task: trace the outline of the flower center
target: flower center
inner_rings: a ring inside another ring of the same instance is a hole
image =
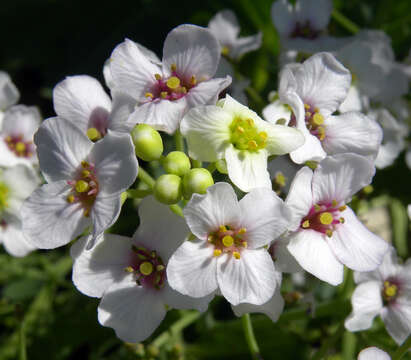
[[[231,137],[230,138],[231,142],[237,150],[257,151],[266,147],[267,133],[263,131],[259,132],[252,119],[250,118],[245,119],[235,118],[230,126]]]
[[[241,258],[240,252],[241,254],[242,249],[247,248],[247,243],[243,237],[246,232],[246,228],[241,228],[237,230],[231,228],[227,225],[221,225],[218,230],[213,232],[209,234],[207,239],[214,247],[214,251],[213,255],[216,257],[220,256],[223,253],[230,253],[237,260]]]
[[[66,201],[71,204],[74,203],[80,203],[84,210],[84,217],[89,217],[91,209],[94,203],[99,190],[99,185],[95,173],[94,165],[93,165],[86,161],[82,161],[81,166],[78,172],[76,179],[67,181],[68,184],[72,186],[72,190],[68,196],[67,195]]]
[[[97,141],[104,137],[107,133],[108,124],[109,120],[109,112],[105,109],[101,107],[96,107],[92,112],[90,116],[88,126],[87,135],[91,141]]]
[[[0,182],[0,212],[4,211],[8,206],[9,189],[6,185],[6,184]]]
[[[320,114],[319,109],[308,104],[304,104],[305,114],[305,120],[306,126],[312,135],[316,136],[320,141],[324,140],[325,136],[324,117]],[[296,125],[296,120],[294,114],[292,114],[289,125],[295,127]]]
[[[25,141],[22,135],[17,135],[19,136],[7,136],[5,139],[6,144],[10,150],[11,151],[18,157],[22,157],[29,158],[33,155],[34,151],[34,149],[32,141]]]
[[[145,97],[150,101],[154,100],[159,99],[174,101],[179,99],[185,96],[190,89],[196,86],[199,81],[193,74],[190,79],[185,79],[178,75],[176,65],[172,63],[171,68],[171,77],[165,78],[159,74],[154,74],[156,82],[150,91],[145,94]]]
[[[387,281],[384,281],[382,293],[383,300],[386,304],[392,302],[397,298],[399,290],[399,284],[394,281],[390,280],[385,280]]]
[[[164,263],[160,256],[157,255],[156,251],[152,251],[142,246],[133,245],[132,248],[133,251],[131,261],[131,265],[125,269],[127,272],[134,273],[136,277],[136,283],[140,286],[148,288],[160,289],[164,286],[166,279],[166,272]]]
[[[316,204],[311,208],[307,216],[302,219],[300,226],[303,229],[309,229],[317,231],[327,235],[329,237],[331,237],[336,228],[338,224],[344,223],[345,219],[339,215],[346,209],[345,205],[338,204],[336,200],[332,200],[331,202],[327,202]]]
[[[317,38],[320,35],[321,31],[319,30],[314,29],[311,25],[309,20],[307,20],[304,22],[297,21],[293,30],[291,34],[290,35],[291,38],[298,38],[296,37],[304,38],[312,40]]]

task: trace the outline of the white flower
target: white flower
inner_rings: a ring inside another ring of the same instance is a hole
[[[95,141],[100,139],[106,135],[108,130],[129,133],[135,124],[127,120],[130,114],[133,110],[133,106],[130,106],[130,97],[115,90],[112,91],[113,99],[113,103],[99,82],[92,77],[85,75],[68,77],[64,80],[57,84],[53,91],[53,99],[54,107],[58,117],[71,122],[82,130],[91,140]]]
[[[398,264],[397,256],[394,248],[390,248],[392,249],[385,255],[384,260],[380,267],[374,271],[362,273],[354,273],[354,280],[358,284],[351,298],[353,310],[345,322],[345,327],[350,331],[358,331],[367,329],[371,327],[374,317],[380,315],[385,325],[388,332],[391,336],[399,345],[403,343],[407,337],[411,334],[411,261],[409,260],[403,265]]]
[[[384,255],[388,249],[388,244],[383,240],[372,233],[359,221],[352,210],[346,206],[352,195],[371,182],[375,169],[372,162],[363,157],[353,154],[342,154],[325,158],[314,172],[306,166],[298,172],[291,186],[286,202],[292,213],[292,219],[290,230],[295,232],[290,235],[290,242],[287,248],[304,269],[322,280],[334,285],[341,283],[343,279],[343,265],[358,271],[371,271],[381,264]]]
[[[82,131],[70,122],[57,118],[52,118],[43,122],[35,136],[41,170],[48,183],[36,190],[26,201],[22,209],[23,227],[25,236],[36,247],[46,249],[59,247],[66,244],[82,233],[91,224],[93,228],[92,233],[93,240],[116,221],[120,211],[120,196],[135,180],[137,173],[138,165],[134,152],[134,147],[129,135],[109,132],[102,140],[95,143],[91,142]]]
[[[22,233],[22,228],[20,214],[20,209],[23,202],[40,184],[40,180],[38,176],[32,168],[22,165],[17,166],[5,169],[0,172],[0,241],[4,246],[7,252],[14,256],[25,256],[35,248],[27,242]]]
[[[391,360],[391,357],[384,351],[376,347],[368,347],[370,348],[363,349],[359,354],[357,360]]]
[[[272,154],[279,155],[287,153],[301,146],[304,140],[302,134],[297,130],[287,126],[271,124],[261,119],[256,113],[227,95],[225,100],[219,102],[219,106],[199,106],[191,110],[183,119],[181,126],[181,132],[187,139],[190,157],[203,161],[214,162],[220,159],[226,159],[228,174],[233,183],[242,190],[247,192],[256,187],[267,187],[271,189],[271,183],[267,167],[267,157]]]
[[[17,105],[12,107],[4,113],[3,123],[0,132],[0,166],[10,167],[19,164],[30,166],[37,163],[36,149],[33,143],[33,136],[40,124],[41,120],[40,114],[36,107],[29,107],[22,105]]]
[[[261,46],[262,36],[261,32],[255,35],[246,37],[239,37],[240,28],[235,13],[230,10],[224,10],[217,13],[210,21],[208,25],[208,28],[212,34],[216,37],[220,44],[222,49],[222,54],[232,59],[237,60],[246,53],[257,49]]]
[[[19,99],[20,95],[18,90],[12,81],[10,77],[6,72],[0,71],[0,129],[1,125],[3,116],[3,112],[13,105],[16,104]]]
[[[172,213],[168,208],[150,197],[143,200],[139,208],[140,220],[140,225],[134,236],[130,238],[112,234],[106,234],[99,238],[95,247],[90,250],[86,250],[87,238],[83,238],[73,245],[71,252],[74,261],[73,268],[73,281],[78,290],[89,296],[102,298],[98,310],[98,320],[102,325],[114,328],[118,337],[127,342],[137,342],[146,339],[158,326],[164,318],[168,308],[186,309],[195,308],[201,311],[205,311],[211,298],[194,299],[180,294],[169,287],[166,272],[168,259],[189,233],[183,219]]]
[[[273,261],[264,247],[284,232],[288,224],[289,213],[282,200],[270,190],[262,188],[253,190],[239,201],[232,187],[226,183],[217,183],[207,189],[207,193],[203,195],[194,194],[184,211],[186,221],[195,237],[194,241],[185,241],[176,251],[170,259],[167,271],[167,276],[171,287],[184,294],[196,297],[202,297],[214,293],[218,290],[233,305],[244,303],[262,305],[271,299],[277,286]]]
[[[357,112],[349,112],[336,116],[332,115],[338,108],[347,96],[350,87],[351,77],[349,71],[345,68],[329,53],[319,53],[312,56],[302,64],[295,64],[286,66],[281,73],[279,95],[282,102],[291,106],[293,114],[288,125],[296,127],[303,132],[305,139],[305,144],[290,154],[293,161],[299,164],[309,161],[321,161],[327,155],[351,152],[366,156],[376,156],[381,141],[382,133],[378,123]]]
[[[216,39],[207,29],[192,25],[181,25],[169,33],[164,44],[162,65],[155,62],[152,56],[132,41],[128,40],[117,46],[112,54],[110,65],[112,80],[116,89],[126,94],[132,98],[132,104],[135,108],[129,120],[135,123],[146,123],[157,129],[162,130],[170,134],[176,131],[184,114],[191,108],[200,105],[216,103],[220,92],[229,85],[231,81],[230,77],[212,79],[216,71],[219,62],[221,49]]]

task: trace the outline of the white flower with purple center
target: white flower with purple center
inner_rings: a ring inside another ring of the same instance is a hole
[[[235,13],[232,11],[227,9],[219,12],[209,21],[208,28],[217,39],[221,46],[221,51],[223,55],[236,60],[240,59],[245,53],[258,49],[261,45],[262,39],[262,32],[255,35],[244,37],[239,37],[240,29]]]
[[[10,167],[19,164],[30,166],[37,163],[38,161],[36,153],[36,148],[33,142],[33,136],[40,125],[41,121],[40,114],[36,107],[29,107],[22,105],[17,105],[12,107],[4,113],[3,123],[0,132],[0,166]]]
[[[168,208],[150,197],[143,200],[139,208],[140,225],[133,238],[110,234],[106,234],[98,239],[96,246],[90,250],[86,250],[87,238],[83,238],[73,245],[71,252],[74,261],[73,268],[73,281],[78,290],[89,296],[102,298],[98,310],[98,319],[101,324],[113,328],[120,339],[129,342],[137,342],[146,339],[158,327],[170,308],[206,310],[211,297],[196,299],[179,294],[168,285],[166,272],[168,259],[186,237],[188,233],[188,229],[183,219],[172,213]]]
[[[282,155],[294,150],[303,144],[304,138],[300,131],[287,126],[272,124],[261,119],[256,113],[227,95],[224,100],[219,101],[218,105],[200,106],[193,109],[185,116],[181,124],[181,132],[187,139],[190,157],[201,161],[214,162],[220,159],[225,159],[230,180],[243,191],[247,192],[256,187],[266,187],[271,189],[271,182],[267,167],[267,158],[271,155]]]
[[[135,124],[129,121],[128,118],[133,109],[130,105],[130,97],[115,90],[112,91],[113,101],[108,96],[99,82],[92,77],[85,75],[78,76],[71,76],[57,84],[53,91],[53,101],[55,110],[58,117],[71,122],[78,127],[93,141],[99,140],[107,134],[108,130],[120,132],[129,133]]]
[[[239,201],[232,187],[226,183],[217,183],[207,189],[207,193],[203,195],[194,194],[184,210],[184,215],[188,225],[195,238],[191,241],[185,241],[176,251],[170,259],[167,271],[167,276],[171,287],[183,294],[195,297],[201,297],[214,294],[218,291],[233,305],[244,303],[256,305],[263,305],[271,299],[277,286],[274,264],[265,246],[282,234],[287,228],[290,214],[283,202],[273,191],[263,188],[252,190]]]
[[[121,92],[128,94],[132,99],[132,104],[135,108],[131,115],[130,120],[136,123],[146,123],[157,129],[171,134],[178,130],[180,122],[184,115],[189,109],[199,105],[212,104],[217,101],[219,93],[232,83],[230,77],[213,79],[220,59],[221,46],[209,30],[193,25],[181,25],[171,31],[164,42],[162,66],[155,62],[152,57],[147,55],[147,51],[142,51],[140,47],[129,39],[117,46],[111,56],[110,67],[112,79],[115,88]]]
[[[46,249],[55,248],[66,244],[82,233],[88,226],[92,225],[92,238],[91,245],[96,237],[115,222],[120,212],[121,195],[134,181],[137,175],[138,165],[134,152],[134,147],[129,135],[110,132],[100,141],[94,143],[77,127],[70,122],[57,118],[52,118],[44,121],[35,136],[40,165],[43,175],[48,183],[36,190],[26,201],[22,209],[23,227],[26,238],[36,247]]]
[[[370,183],[375,171],[373,163],[366,158],[353,154],[342,154],[325,158],[314,172],[306,166],[298,172],[292,183],[286,202],[292,214],[290,241],[288,249],[304,269],[320,279],[334,285],[340,284],[343,279],[343,265],[357,271],[371,271],[377,268],[381,263],[385,254],[388,250],[388,244],[383,240],[369,231],[357,218],[352,210],[346,205],[354,194],[362,188]]]
[[[350,72],[329,53],[319,53],[312,56],[302,64],[295,64],[286,66],[281,73],[279,95],[282,102],[289,105],[293,112],[288,125],[296,128],[302,131],[305,137],[305,144],[290,154],[293,161],[299,164],[309,161],[320,161],[328,155],[351,152],[366,156],[376,157],[382,136],[381,128],[377,123],[358,112],[349,112],[339,115],[332,115],[338,108],[347,96],[350,87],[351,77]]]
[[[22,165],[18,165],[0,171],[0,241],[4,246],[7,252],[14,256],[20,257],[26,255],[35,248],[27,242],[23,235],[20,213],[20,209],[24,201],[40,184],[40,179],[37,174],[32,168]]]
[[[354,280],[358,285],[354,291],[351,301],[353,310],[345,322],[345,327],[350,331],[358,331],[365,330],[371,327],[374,318],[378,315],[380,315],[390,336],[400,345],[411,335],[411,261],[409,260],[403,265],[399,264],[395,249],[391,248],[389,252],[387,253],[381,266],[376,271],[361,273],[354,272]]]

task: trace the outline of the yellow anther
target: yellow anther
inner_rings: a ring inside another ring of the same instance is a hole
[[[266,132],[263,131],[258,134],[260,138],[264,141],[268,138],[268,136]]]
[[[319,113],[319,108],[317,107],[315,107],[314,110],[315,113]]]
[[[339,220],[339,222],[343,224],[344,222],[345,224],[345,219],[342,217],[340,217]]]
[[[258,145],[256,141],[255,140],[251,140],[248,142],[248,146],[250,150],[252,150],[257,149]]]
[[[167,87],[174,90],[175,89],[177,89],[180,85],[180,79],[177,77],[173,76],[169,78],[166,83]]]
[[[239,233],[241,235],[246,233],[247,232],[246,228],[242,227],[244,228],[240,228],[238,231],[238,235]]]
[[[85,217],[89,217],[90,215],[90,209],[85,209],[83,212],[83,216]]]
[[[309,228],[310,227],[310,223],[309,220],[306,220],[302,223],[302,227],[305,228]]]
[[[83,160],[81,163],[82,167],[84,168],[88,168],[90,165],[88,162]]]
[[[170,69],[171,67],[171,71],[175,72],[177,70],[177,66],[174,62],[172,65],[171,63]]]
[[[384,294],[388,297],[393,297],[397,295],[398,287],[394,284],[390,283],[389,281],[385,281],[384,284]]]
[[[156,271],[163,271],[165,268],[165,266],[160,264],[156,266]]]
[[[312,115],[312,113],[307,111],[305,114],[306,118],[310,118]]]
[[[286,183],[286,179],[284,175],[280,172],[278,172],[274,179],[276,184],[281,187],[284,187]]]
[[[310,108],[310,105],[306,104],[304,104],[304,108],[307,110],[311,109]]]
[[[281,118],[277,120],[276,123],[276,124],[280,125],[284,125],[286,124],[286,120],[285,118]]]
[[[320,211],[322,208],[320,205],[316,204],[315,203],[314,208],[316,211]]]
[[[333,199],[331,203],[332,207],[336,207],[338,204],[338,203],[334,198],[334,201]]]
[[[246,248],[248,247],[248,243],[245,241],[243,241],[242,244],[243,247]]]
[[[223,252],[219,249],[215,249],[213,253],[214,258],[215,257],[219,257],[222,253]]]
[[[221,54],[225,56],[228,56],[230,51],[230,50],[227,46],[223,46],[221,49]]]
[[[234,238],[231,236],[228,235],[223,237],[222,242],[225,247],[231,247],[234,243]]]
[[[159,74],[157,73],[154,75],[156,80],[158,81],[162,79],[162,76]]]
[[[226,226],[224,225],[220,225],[219,230],[221,232],[227,232],[228,230]]]
[[[345,205],[344,205],[340,207],[339,208],[338,210],[342,212],[342,211],[346,210],[347,206]]]
[[[313,116],[312,120],[313,124],[318,126],[323,124],[324,122],[324,117],[319,113],[315,113]]]
[[[24,153],[26,149],[26,145],[22,142],[17,142],[15,146],[15,148],[16,152],[20,153]]]
[[[237,259],[237,260],[241,258],[239,257],[241,257],[239,252],[236,251],[232,253],[235,259]]]
[[[192,86],[196,85],[197,81],[195,75],[192,75],[190,79],[190,83]]]
[[[83,170],[81,174],[82,174],[82,176],[86,178],[90,176],[91,172],[90,174],[90,171],[86,170]]]
[[[249,126],[252,127],[254,126],[254,122],[253,119],[249,118],[246,120]]]
[[[133,267],[129,266],[125,268],[124,271],[129,273],[133,273],[134,271]]]
[[[145,95],[146,98],[150,97],[151,98],[155,97],[154,96],[151,92],[146,92]]]
[[[326,234],[328,237],[332,237],[333,231],[329,229],[326,230]]]
[[[320,126],[317,130],[318,130],[320,142],[321,141],[325,139],[325,130],[324,128]]]
[[[90,140],[95,141],[101,139],[102,137],[101,133],[95,128],[89,128],[87,131],[87,136]]]
[[[168,92],[164,91],[160,93],[161,98],[165,99],[168,95]]]
[[[87,182],[83,180],[78,180],[75,185],[75,190],[79,193],[83,193],[89,190],[89,186],[88,182]]]
[[[187,92],[187,90],[185,86],[183,86],[180,88],[180,92],[184,94],[188,93]]]
[[[68,203],[74,203],[75,199],[74,195],[70,194],[72,195],[68,195],[66,200],[67,200]]]
[[[209,235],[207,238],[208,242],[213,243],[215,239],[214,235]]]
[[[140,273],[146,276],[150,275],[153,271],[153,266],[151,262],[145,261],[140,264],[139,269]]]
[[[328,225],[332,223],[333,221],[333,217],[331,213],[327,212],[324,212],[319,215],[319,219],[320,223],[324,225]]]
[[[237,126],[236,130],[240,133],[244,133],[245,131],[243,127],[239,126]]]

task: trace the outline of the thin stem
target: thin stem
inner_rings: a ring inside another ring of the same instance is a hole
[[[392,360],[398,360],[402,358],[411,348],[411,335],[409,335],[407,339],[404,342],[395,352],[392,357]]]
[[[184,143],[184,139],[180,131],[178,130],[177,130],[174,135],[175,144],[176,146],[176,150],[179,151],[184,152],[185,150]]]
[[[207,166],[207,170],[212,174],[216,169],[216,167],[215,163],[211,163]]]
[[[259,347],[254,334],[250,316],[248,313],[243,315],[241,319],[246,340],[249,349],[253,360],[262,360],[260,353]]]
[[[179,216],[184,218],[184,215],[181,207],[177,204],[171,204],[173,205],[169,205],[169,207],[173,212],[174,213]]]
[[[360,29],[357,25],[341,13],[336,9],[333,9],[332,13],[332,17],[342,26],[352,33],[352,34],[356,34]]]
[[[197,160],[192,159],[192,167],[195,168],[201,168],[202,166],[202,162]]]
[[[128,197],[133,198],[143,198],[151,194],[152,194],[152,189],[128,189],[127,192]]]
[[[246,87],[245,90],[252,100],[257,104],[262,107],[264,107],[266,103],[265,102],[263,99],[255,89],[251,87]]]
[[[324,359],[330,347],[334,345],[336,341],[340,338],[344,331],[344,322],[342,322],[339,326],[338,328],[333,335],[327,338],[322,344],[320,348],[313,356],[311,360],[319,360]]]
[[[22,320],[20,325],[19,334],[19,360],[27,360],[26,343],[25,329],[25,325],[24,320]]]
[[[138,178],[146,184],[152,189],[154,187],[155,183],[155,179],[147,172],[141,167],[139,167],[138,174]]]

